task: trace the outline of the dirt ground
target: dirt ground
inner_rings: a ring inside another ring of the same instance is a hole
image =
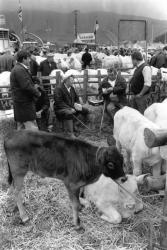
[[[82,210],[80,214],[81,221],[85,229],[84,234],[79,234],[73,229],[71,207],[66,190],[62,182],[56,179],[47,178],[43,179],[31,173],[29,173],[25,179],[24,190],[24,200],[26,209],[31,220],[24,225],[20,221],[18,210],[15,207],[12,198],[8,196],[7,192],[8,188],[7,179],[8,172],[7,171],[6,159],[3,148],[3,135],[0,139],[1,144],[0,165],[0,250],[111,250],[116,249],[123,250],[128,249],[135,250],[148,249],[150,227],[150,223],[153,228],[152,237],[155,242],[158,242],[160,223],[160,219],[158,215],[162,213],[162,197],[158,197],[142,198],[146,206],[143,211],[118,225],[113,225],[100,219],[98,212],[94,206],[90,208]],[[91,141],[99,145],[106,144],[108,134],[112,134],[112,125],[105,123],[100,138],[98,134],[99,130],[99,123],[97,123],[93,131],[86,130],[81,128],[81,138]],[[5,127],[6,131],[10,129]],[[3,123],[1,128],[5,126]]]

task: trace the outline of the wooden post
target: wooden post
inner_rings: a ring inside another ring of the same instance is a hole
[[[146,144],[149,148],[162,146],[167,145],[167,128],[166,130],[164,129],[158,129],[155,131],[151,131],[150,129],[146,128],[144,131],[144,136],[145,142]]]
[[[61,78],[59,70],[57,73],[56,71],[56,85],[59,86],[61,82]]]
[[[146,128],[144,132],[145,142],[148,147],[155,147],[160,146],[167,145],[167,130],[160,130],[154,131],[154,132]],[[161,221],[160,236],[160,247],[164,248],[162,249],[167,249],[167,169],[166,171],[166,182],[165,195],[163,203],[163,217]]]
[[[102,71],[98,70],[98,88],[101,84],[101,72]]]
[[[88,70],[84,70],[84,75],[83,90],[83,103],[86,103],[87,101],[87,93],[88,79]]]

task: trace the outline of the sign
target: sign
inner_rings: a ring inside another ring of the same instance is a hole
[[[6,25],[6,23],[5,16],[4,15],[0,15],[0,26]]]
[[[95,43],[95,34],[93,33],[79,33],[77,37],[77,40],[82,42],[83,43]]]

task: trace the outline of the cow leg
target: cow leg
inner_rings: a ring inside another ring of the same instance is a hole
[[[160,177],[161,173],[161,162],[157,163],[152,166],[152,175],[155,177]]]
[[[73,189],[68,186],[66,186],[68,191],[70,200],[72,204],[73,217],[73,221],[75,228],[76,231],[81,232],[83,231],[83,229],[80,224],[79,211],[81,204],[80,206],[79,198],[79,194],[80,190],[79,188],[75,189]]]
[[[142,161],[141,160],[137,160],[135,159],[137,158],[132,156],[133,168],[133,175],[138,176],[142,174]]]
[[[24,177],[20,176],[22,177],[19,177],[15,178],[14,182],[15,188],[15,197],[18,208],[19,209],[20,217],[23,223],[26,223],[29,219],[29,218],[24,207],[23,202],[22,195],[22,191],[24,179]]]

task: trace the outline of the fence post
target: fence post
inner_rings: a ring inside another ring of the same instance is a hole
[[[102,71],[98,70],[98,88],[101,84],[101,72]]]
[[[83,90],[83,103],[86,103],[87,99],[87,93],[88,79],[88,70],[84,70],[84,75]]]

